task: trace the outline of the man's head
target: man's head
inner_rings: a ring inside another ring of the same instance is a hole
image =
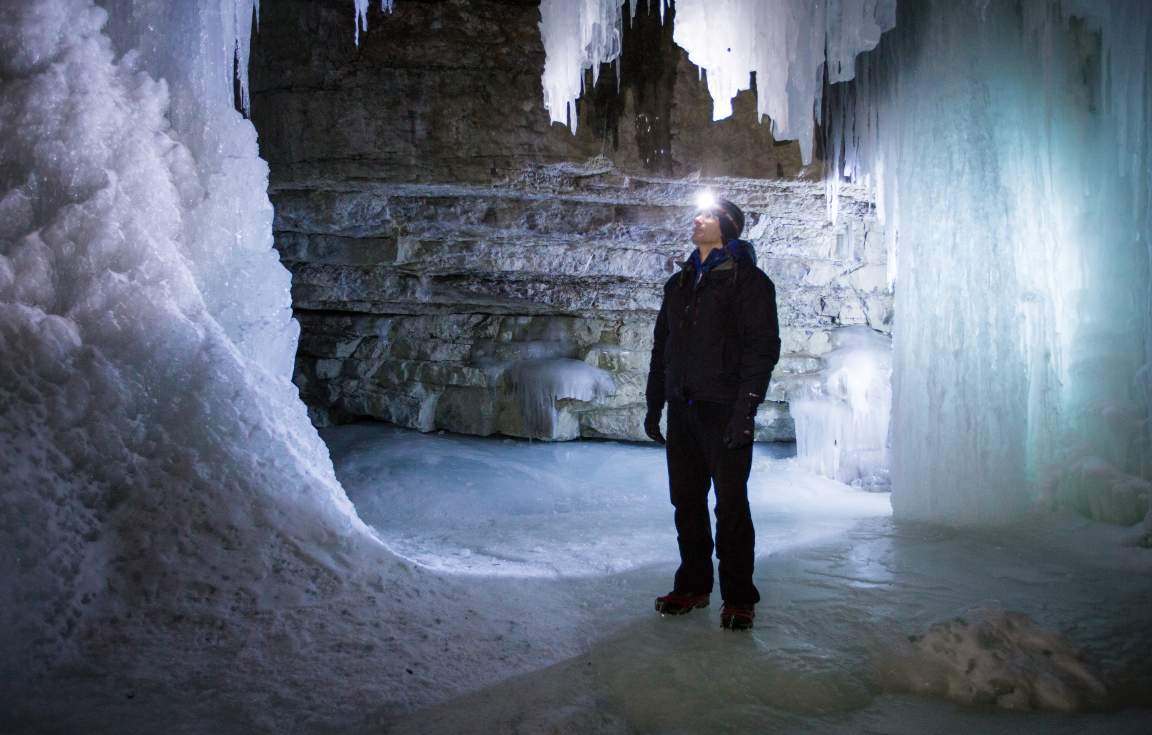
[[[702,196],[701,208],[694,219],[692,241],[698,246],[721,246],[734,239],[738,239],[744,227],[744,215],[741,209],[729,200]]]

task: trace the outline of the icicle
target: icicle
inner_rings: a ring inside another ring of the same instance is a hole
[[[592,69],[594,82],[598,77],[600,65],[618,58],[621,48],[621,8],[626,0],[542,0],[540,28],[546,54],[545,66],[542,79],[545,106],[554,122],[568,124],[575,135],[578,123],[575,103],[582,89],[585,69]]]
[[[354,20],[355,34],[354,39],[357,46],[359,45],[359,39],[361,31],[367,31],[367,17],[369,4],[369,0],[353,0],[355,16]],[[381,0],[380,5],[381,11],[385,13],[391,13],[394,5],[394,0]]]
[[[249,67],[251,40],[253,25],[253,20],[258,18],[259,12],[259,0],[234,0],[235,58],[241,98],[241,106],[246,115],[250,110],[249,87]]]
[[[357,47],[359,44],[359,39],[361,31],[367,31],[367,16],[369,0],[354,0],[354,42]]]
[[[854,77],[856,54],[875,47],[882,32],[894,26],[896,0],[831,0],[826,4],[800,0],[678,0],[676,7],[674,41],[688,52],[691,61],[707,72],[708,87],[713,100],[713,120],[721,120],[732,115],[732,99],[741,91],[751,88],[751,73],[756,74],[758,115],[770,118],[775,138],[799,140],[804,163],[812,161],[815,111],[820,109],[823,67],[826,49],[830,80],[839,81]]]

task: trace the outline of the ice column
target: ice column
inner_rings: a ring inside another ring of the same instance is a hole
[[[299,326],[291,317],[290,274],[281,265],[272,244],[271,224],[273,212],[266,194],[268,166],[258,155],[255,128],[233,108],[233,58],[247,59],[255,0],[213,0],[173,3],[163,0],[102,0],[109,15],[107,30],[118,52],[135,51],[143,67],[167,84],[170,119],[177,138],[195,160],[196,174],[184,192],[190,209],[182,221],[181,246],[209,310],[244,355],[275,375],[291,377]],[[246,98],[246,65],[242,65],[243,94]]]
[[[902,4],[896,28],[874,53],[861,60],[854,88],[835,96],[839,108],[832,117],[835,173],[871,179],[895,251],[896,315],[894,332],[893,507],[900,516],[948,522],[997,523],[1015,519],[1041,502],[1071,506],[1097,518],[1134,523],[1147,510],[1152,478],[1150,391],[1152,292],[1150,273],[1152,156],[1148,138],[1152,123],[1152,4],[1130,1],[1005,3],[928,1]]]
[[[853,326],[832,331],[833,350],[822,357],[823,367],[818,374],[804,381],[800,390],[790,392],[789,407],[796,426],[797,453],[801,464],[810,470],[845,483],[872,490],[887,490],[889,485],[889,421],[891,406],[891,339],[867,327]]]

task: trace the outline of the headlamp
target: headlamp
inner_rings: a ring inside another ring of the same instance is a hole
[[[714,194],[711,190],[704,190],[699,193],[696,198],[697,208],[705,211],[714,209],[716,205],[716,198]]]

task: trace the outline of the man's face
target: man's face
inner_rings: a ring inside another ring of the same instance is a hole
[[[697,245],[704,245],[721,243],[722,237],[718,217],[710,210],[701,210],[694,218],[693,223],[692,242]]]

